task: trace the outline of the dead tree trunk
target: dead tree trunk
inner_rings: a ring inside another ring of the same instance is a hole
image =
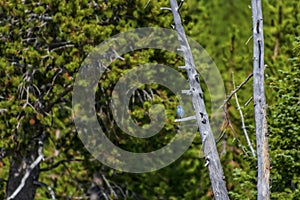
[[[7,196],[7,200],[29,200],[34,199],[36,191],[38,185],[34,183],[38,180],[38,178],[40,173],[39,164],[44,158],[43,152],[43,144],[47,134],[41,133],[41,135],[33,140],[29,140],[26,144],[24,143],[16,145],[16,146],[12,153],[12,158],[9,173],[9,177],[6,189]]]
[[[179,10],[184,0],[181,0],[179,5],[177,4],[177,0],[171,0],[170,2],[175,24],[175,28],[178,34],[178,39],[180,44],[180,48],[183,54],[185,65],[183,68],[186,70],[189,80],[190,88],[189,93],[192,97],[192,101],[196,117],[197,122],[201,136],[202,140],[203,149],[205,156],[206,166],[208,166],[211,183],[215,199],[220,200],[225,200],[229,199],[222,168],[219,157],[211,127],[209,121],[203,97],[203,93],[200,85],[199,76],[195,68],[194,62],[189,44],[188,43],[181,21]]]
[[[270,199],[270,190],[269,185],[270,169],[267,128],[266,113],[267,106],[266,103],[264,91],[264,49],[263,26],[263,20],[262,13],[261,0],[252,0],[252,10],[253,32],[253,80],[254,78],[253,86],[254,92],[253,96],[254,100],[255,124],[256,124],[256,136],[257,156],[258,174],[257,187],[258,193],[257,200],[266,200]]]

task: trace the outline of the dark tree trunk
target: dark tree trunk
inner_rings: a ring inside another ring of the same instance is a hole
[[[34,183],[38,180],[40,173],[39,163],[44,159],[43,150],[43,144],[48,135],[41,131],[41,133],[35,137],[30,136],[25,139],[23,138],[26,142],[20,143],[16,142],[14,148],[12,152],[12,159],[10,163],[9,177],[8,179],[6,191],[7,199],[9,200],[13,199],[14,200],[29,200],[34,199],[36,191],[38,185]]]
[[[10,163],[9,180],[8,178],[7,189],[7,197],[11,196],[15,191],[21,183],[21,181],[25,174],[27,170],[34,161],[38,155],[38,148],[37,141],[30,141],[26,146],[23,144],[21,148],[23,149],[13,151],[12,159]],[[38,186],[34,184],[34,180],[37,180],[39,176],[39,166],[36,166],[31,172],[23,187],[14,199],[15,200],[29,200],[34,199],[35,194],[37,187]]]

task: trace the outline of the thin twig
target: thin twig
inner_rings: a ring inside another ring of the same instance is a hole
[[[227,104],[234,94],[244,85],[248,82],[253,75],[253,73],[249,74],[247,78],[235,89],[231,92],[231,93],[227,98],[221,107],[224,107],[225,104]]]
[[[69,44],[65,45],[51,49],[50,51],[53,52],[63,49],[68,48],[74,47],[74,45],[72,44]]]
[[[181,122],[193,120],[196,120],[196,116],[194,115],[195,116],[191,116],[179,119],[176,119],[173,121],[177,122]]]
[[[148,0],[148,1],[144,7],[145,10],[148,6],[151,0]]]
[[[253,148],[247,132],[244,119],[243,113],[240,106],[236,92],[234,95],[235,97],[237,108],[240,114],[242,123],[242,127],[244,134],[246,138],[247,143],[249,147],[254,158],[256,157],[255,152]],[[234,90],[235,88],[234,73],[232,73],[232,78],[233,84]]]
[[[251,35],[245,43],[246,46],[253,37],[253,35]]]
[[[185,0],[180,0],[180,1],[178,5],[178,9],[179,11],[182,6],[184,1]]]
[[[165,10],[172,11],[172,9],[167,7],[163,7],[159,9],[161,10]]]
[[[251,96],[246,102],[244,105],[245,108],[253,99],[253,96]]]
[[[46,184],[42,182],[36,181],[34,181],[34,184],[44,187],[46,187],[48,190],[52,198],[52,200],[56,200],[55,194],[53,189],[49,186]]]
[[[57,95],[59,97],[57,98],[52,102],[49,103],[45,109],[44,108],[45,113],[49,112],[55,104],[59,103],[60,99],[64,97],[65,95],[69,94],[70,91],[72,91],[73,87],[72,85],[67,85],[64,89],[64,90],[61,94]]]
[[[112,51],[115,53],[116,57],[116,59],[119,59],[123,61],[126,59],[122,57],[113,49]]]
[[[40,169],[41,173],[43,171],[48,171],[53,169],[56,168],[62,164],[66,163],[67,161],[67,163],[72,162],[81,162],[85,160],[82,159],[68,159],[64,160],[61,160],[54,164],[49,167],[45,168],[42,168]]]
[[[103,174],[101,174],[101,176],[104,181],[109,189],[111,194],[113,197],[113,198],[117,198],[117,195],[114,190],[111,186],[109,182]]]
[[[234,137],[233,143],[235,141],[236,139],[238,143],[241,147],[243,152],[246,153],[247,153],[242,145],[241,141],[238,139],[237,133],[234,128],[230,120],[229,116],[226,106],[226,104],[223,108],[223,110],[225,114],[225,118],[227,122],[227,125],[225,125],[225,129],[226,128],[229,126],[233,133]]]
[[[236,139],[238,142],[239,143],[241,144],[240,140],[238,139],[237,134],[233,126],[232,125],[231,121],[230,120],[228,112],[226,106],[225,107],[224,105],[223,110],[225,114],[225,118],[227,122],[227,125],[226,123],[225,128],[227,128],[229,126],[232,131],[235,138],[233,139]]]

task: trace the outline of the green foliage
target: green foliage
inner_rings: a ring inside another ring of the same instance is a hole
[[[213,199],[207,169],[201,156],[201,140],[198,133],[194,142],[185,154],[178,160],[167,167],[155,172],[140,174],[131,174],[113,170],[96,161],[86,150],[78,138],[72,118],[71,105],[72,87],[80,65],[90,51],[101,42],[115,34],[138,27],[154,26],[168,28],[173,22],[172,15],[167,11],[161,11],[160,7],[169,7],[168,1],[151,0],[145,9],[148,0],[134,1],[107,1],[67,0],[19,1],[0,1],[0,154],[0,199],[4,199],[6,183],[2,179],[8,180],[11,154],[18,149],[22,154],[26,154],[26,147],[40,130],[45,132],[50,136],[45,143],[44,153],[47,159],[40,164],[41,170],[39,180],[52,187],[58,199],[69,199],[77,197],[87,197],[91,188],[98,186],[109,194],[109,188],[103,183],[96,182],[102,173],[111,184],[119,187],[126,195],[126,199]],[[295,0],[287,1],[265,0],[263,5],[265,38],[266,92],[269,107],[268,116],[271,159],[271,173],[272,199],[299,199],[300,195],[299,114],[300,56],[299,33],[300,3]],[[186,33],[201,44],[212,57],[220,70],[228,93],[233,89],[231,75],[234,71],[237,86],[252,72],[252,39],[246,44],[252,33],[251,9],[248,8],[249,1],[213,1],[186,1],[181,9],[181,14]],[[169,142],[176,133],[175,112],[178,100],[173,93],[166,88],[157,84],[151,84],[140,87],[132,98],[129,107],[132,119],[142,126],[150,124],[149,110],[153,104],[163,104],[166,110],[167,119],[166,124],[158,135],[147,140],[129,137],[119,129],[113,121],[109,106],[113,89],[120,77],[134,67],[147,63],[162,63],[175,68],[183,64],[182,58],[167,52],[151,49],[132,52],[122,56],[125,60],[117,60],[112,64],[99,82],[97,113],[101,125],[113,143],[123,148],[136,152],[150,151],[161,147]],[[231,199],[254,199],[256,195],[256,160],[250,157],[249,151],[241,129],[240,116],[231,99],[227,109],[236,135],[226,126],[224,136],[219,144],[224,172]],[[253,145],[255,140],[253,113],[253,103],[242,107],[248,132]],[[252,86],[250,81],[237,93],[242,106],[252,95]],[[39,187],[35,199],[49,199],[50,195],[46,188]],[[140,98],[138,94],[148,93],[150,97]],[[8,153],[2,159],[2,149]],[[207,91],[205,97],[209,99]]]
[[[273,91],[273,98],[277,99],[277,102],[271,105],[270,108],[273,111],[269,113],[270,129],[270,138],[271,160],[272,168],[271,172],[272,190],[272,197],[275,199],[298,199],[300,190],[299,189],[300,184],[299,183],[300,179],[299,174],[300,167],[299,162],[300,157],[299,150],[300,139],[299,134],[300,128],[299,123],[300,125],[300,92],[299,88],[300,80],[300,73],[299,69],[300,65],[299,54],[300,54],[299,47],[300,47],[299,38],[297,38],[294,47],[294,58],[290,59],[285,68],[287,70],[279,70],[279,80],[272,77],[269,77],[270,87]]]

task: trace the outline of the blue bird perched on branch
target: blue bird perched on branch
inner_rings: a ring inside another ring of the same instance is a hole
[[[181,105],[179,105],[178,104],[176,113],[178,118],[183,118],[184,114],[184,111]]]

